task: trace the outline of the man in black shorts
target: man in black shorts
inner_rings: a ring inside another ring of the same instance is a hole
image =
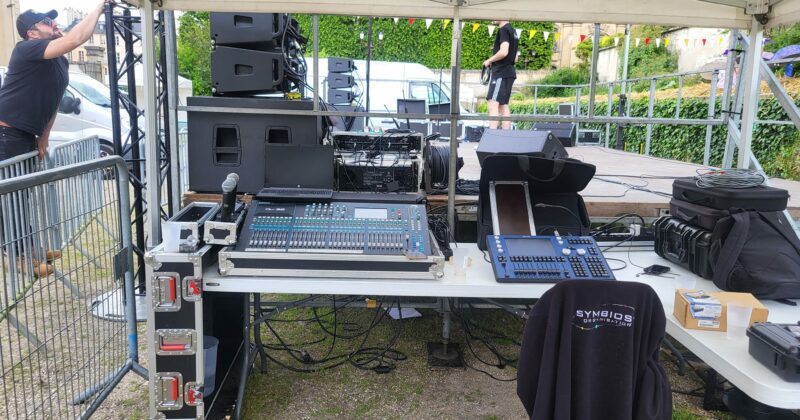
[[[43,159],[47,151],[50,132],[56,117],[58,107],[68,84],[68,62],[64,55],[86,42],[92,35],[99,18],[103,13],[106,1],[102,2],[66,35],[62,34],[55,20],[58,14],[54,9],[44,14],[28,10],[19,15],[16,21],[16,28],[23,40],[17,43],[11,55],[5,80],[0,90],[0,162],[38,149],[39,158]],[[53,269],[49,262],[62,256],[59,250],[44,250],[45,246],[29,244],[35,255],[23,255],[30,252],[23,249],[22,241],[37,241],[30,234],[31,228],[26,229],[27,222],[11,220],[14,214],[2,214],[0,218],[0,241],[14,244],[4,249],[5,264],[13,275],[30,273],[36,277],[43,277],[52,273]],[[15,265],[10,260],[17,260]]]
[[[515,30],[508,21],[496,21],[498,29],[493,48],[493,55],[483,62],[484,67],[489,67],[491,74],[487,96],[489,116],[510,116],[509,102],[512,88],[516,75],[514,66],[517,55],[519,40]],[[510,129],[511,121],[502,121],[502,129]],[[498,121],[489,121],[489,128],[498,128]]]

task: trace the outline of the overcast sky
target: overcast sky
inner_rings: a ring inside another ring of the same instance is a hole
[[[63,0],[20,0],[20,12],[31,9],[41,12],[45,12],[54,9],[58,11],[60,15],[57,21],[63,25],[69,24],[64,19],[63,9],[69,7],[86,12],[97,6],[99,4],[99,0],[71,0],[67,1]]]

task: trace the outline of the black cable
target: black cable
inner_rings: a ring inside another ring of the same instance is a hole
[[[624,265],[622,267],[616,268],[608,267],[613,271],[617,271],[622,270],[626,268],[628,264],[623,260],[615,258],[605,257],[604,257],[606,261],[615,261],[620,262]]]

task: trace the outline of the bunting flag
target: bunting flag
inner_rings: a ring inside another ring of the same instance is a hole
[[[426,29],[429,29],[433,21],[433,19],[425,19],[426,27]]]
[[[546,31],[544,31],[543,34],[544,40],[547,41],[550,35],[550,32]]]
[[[719,37],[719,42],[718,42],[721,47],[722,43],[723,45],[724,39],[723,37]]]
[[[450,19],[443,19],[443,27],[445,30],[451,21]]]
[[[581,43],[585,41],[583,40],[585,40],[587,36],[585,35],[580,35],[580,41]]]
[[[687,48],[689,44],[689,40],[688,38],[684,38],[684,43]]]
[[[646,38],[645,39],[645,46],[648,46],[650,42],[650,38],[648,37]]]
[[[487,25],[488,33],[489,31],[489,36],[492,36],[495,29],[496,29],[496,25]]]
[[[636,39],[635,37],[635,46],[638,47],[639,47],[641,40],[641,39],[637,37]]]
[[[659,47],[661,46],[661,38],[657,38],[656,41],[656,46]]]
[[[702,38],[702,45],[705,46],[706,46],[707,40],[706,38]]]
[[[529,39],[531,39],[536,35],[537,31],[538,30],[533,29],[531,30],[529,30]]]
[[[614,40],[614,45],[615,47],[618,46],[619,42],[619,38],[617,37],[615,37]]]
[[[669,38],[665,38],[664,41],[665,47],[668,47],[670,42],[670,39]]]
[[[573,35],[569,35],[568,40],[568,45],[570,46],[572,45],[574,41],[574,37]]]
[[[610,40],[610,36],[606,35],[601,38],[601,46],[604,42],[605,44],[609,38]]]
[[[415,21],[415,18],[409,18],[408,21],[410,26],[414,26],[413,25]]]
[[[471,28],[472,33],[475,33],[480,26],[480,23],[472,23]]]
[[[463,21],[460,24],[460,28],[462,32],[463,32],[465,24],[467,23]]]
[[[400,18],[395,17],[396,18],[393,18],[395,26],[397,23],[398,25],[399,19]]]
[[[516,38],[519,39],[521,38],[522,33],[522,29],[517,29],[515,30],[516,34]]]
[[[554,34],[554,42],[557,43],[558,43],[561,36],[562,35],[558,32]],[[545,34],[547,34],[548,36],[546,36],[545,37],[545,41],[547,41],[547,39],[550,34],[546,32]]]

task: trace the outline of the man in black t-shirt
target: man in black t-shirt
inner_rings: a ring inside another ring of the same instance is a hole
[[[104,0],[66,35],[62,34],[55,20],[58,14],[55,10],[45,13],[39,13],[29,10],[20,14],[16,21],[16,28],[23,40],[17,43],[11,55],[5,80],[0,92],[0,161],[38,149],[40,158],[43,158],[47,150],[50,132],[57,113],[57,109],[68,84],[68,60],[62,56],[86,42],[91,36],[104,7]]]
[[[86,42],[92,35],[98,20],[104,9],[105,0],[99,4],[84,20],[74,26],[67,35],[63,35],[54,19],[59,15],[54,9],[44,14],[28,10],[19,15],[16,21],[16,28],[23,40],[17,43],[12,52],[4,82],[0,90],[0,161],[36,150],[42,160],[48,149],[49,137],[57,112],[58,107],[68,84],[68,62],[64,55]],[[12,276],[31,274],[36,277],[43,277],[53,273],[53,266],[48,263],[62,255],[58,250],[37,249],[31,243],[24,247],[23,242],[36,240],[26,236],[25,228],[19,228],[30,222],[18,220],[7,220],[17,217],[13,214],[0,214],[0,237],[3,243],[14,243],[3,249],[5,264]],[[17,226],[4,233],[3,226]]]
[[[493,55],[484,61],[483,65],[491,70],[491,76],[487,96],[489,116],[510,116],[509,102],[512,88],[516,75],[514,65],[516,61],[519,41],[515,30],[508,21],[496,21],[498,29],[493,48]],[[502,121],[502,129],[510,129],[510,121]],[[499,121],[489,121],[489,128],[497,128]]]

